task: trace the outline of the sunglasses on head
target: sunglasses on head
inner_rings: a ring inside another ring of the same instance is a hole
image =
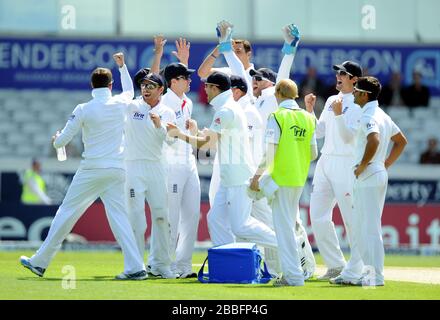
[[[158,88],[159,86],[155,84],[151,83],[146,83],[148,84],[143,83],[140,85],[141,89],[143,89],[152,90]]]
[[[336,73],[341,76],[350,75],[348,76],[353,76],[352,74],[342,70],[337,70]]]
[[[370,94],[373,92],[366,90],[360,89],[356,87],[354,87],[354,91],[357,92],[371,93]]]
[[[204,86],[206,87],[211,86],[215,86],[219,87],[219,85],[217,84],[209,83],[205,83]]]

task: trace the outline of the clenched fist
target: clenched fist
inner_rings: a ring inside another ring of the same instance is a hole
[[[316,101],[316,97],[312,92],[304,97],[305,107],[306,105],[306,110],[311,113],[313,113],[314,108]]]
[[[123,67],[124,63],[125,63],[124,60],[124,54],[121,52],[117,52],[119,53],[115,53],[113,56],[114,59],[119,68]]]

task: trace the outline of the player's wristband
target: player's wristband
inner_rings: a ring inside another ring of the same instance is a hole
[[[285,41],[282,49],[282,52],[287,55],[291,54],[295,54],[297,46],[296,48],[296,46],[292,46],[286,42]]]
[[[226,42],[223,42],[219,44],[219,50],[221,53],[226,52],[232,51],[232,42],[230,41]]]

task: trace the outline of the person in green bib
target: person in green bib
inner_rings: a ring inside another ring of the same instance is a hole
[[[269,116],[266,131],[267,150],[250,184],[250,189],[254,191],[260,191],[260,182],[267,186],[276,186],[273,195],[272,206],[274,226],[278,244],[282,272],[282,276],[274,281],[274,286],[304,286],[304,278],[299,257],[299,253],[296,243],[297,241],[294,230],[299,214],[299,200],[308,175],[310,162],[317,158],[317,145],[315,135],[315,118],[309,113],[299,107],[295,100],[298,96],[297,84],[289,79],[284,79],[277,83],[275,90],[275,95],[279,108]],[[259,181],[265,170],[268,174]]]
[[[41,176],[41,165],[39,161],[33,158],[32,163],[32,168],[25,171],[24,175],[22,178],[22,187],[21,202],[26,205],[39,205],[41,204],[50,205],[52,201],[46,194],[46,186],[45,182]]]

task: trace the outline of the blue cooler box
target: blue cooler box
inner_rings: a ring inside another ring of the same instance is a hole
[[[232,243],[225,245],[219,246],[208,249],[208,255],[199,272],[198,277],[200,282],[209,283],[267,283],[271,278],[265,263],[263,262],[264,269],[261,268],[262,258],[260,253],[255,243]],[[204,266],[208,260],[209,273],[203,273]]]

